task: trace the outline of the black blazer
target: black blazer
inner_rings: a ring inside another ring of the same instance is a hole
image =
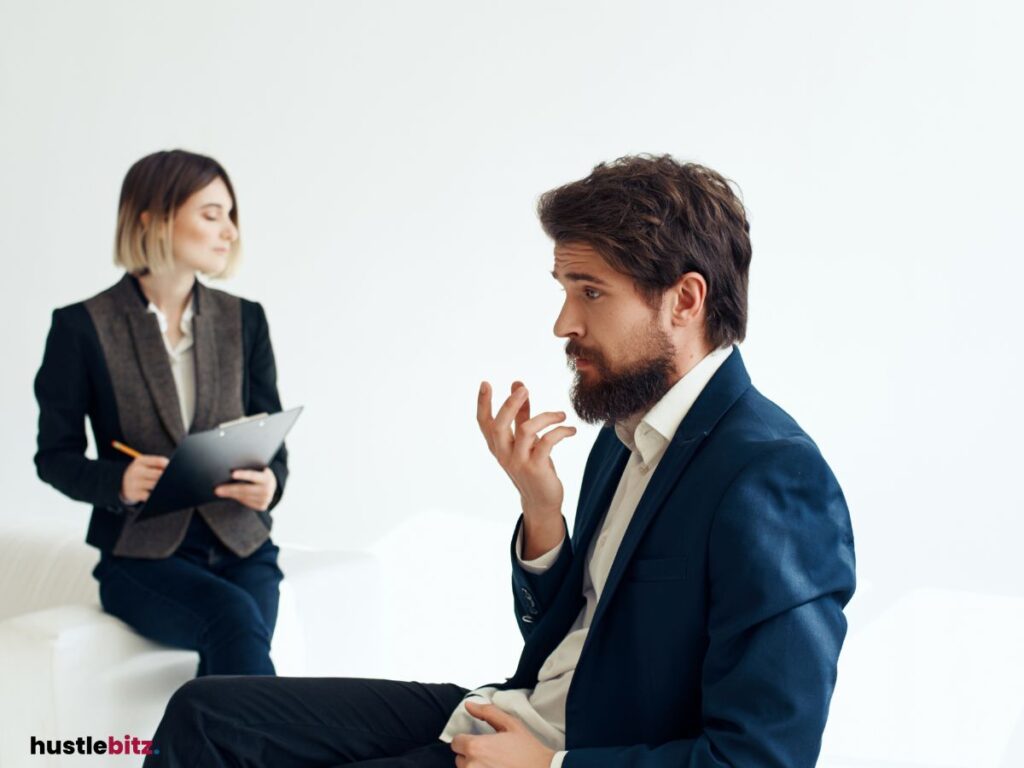
[[[659,463],[621,541],[573,675],[566,705],[566,768],[642,768],[699,767],[813,768],[816,762],[846,628],[843,608],[855,590],[854,542],[848,509],[839,484],[813,441],[788,414],[754,389],[736,348],[694,402]],[[608,426],[599,433],[586,465],[572,537],[550,569],[536,576],[521,568],[512,543],[513,587],[517,622],[526,641],[517,671],[502,688],[533,688],[542,664],[572,626],[583,606],[582,585],[587,550],[610,504],[630,453]]]
[[[73,499],[94,505],[86,541],[104,551],[112,550],[126,521],[127,508],[119,501],[122,476],[131,459],[112,448],[111,442],[121,436],[120,419],[106,360],[93,322],[84,301],[54,310],[42,363],[35,380],[35,392],[40,411],[35,463],[39,477]],[[276,367],[264,310],[260,304],[240,298],[243,354],[242,399],[245,415],[282,410],[276,384]],[[269,465],[277,480],[277,489],[270,510],[280,501],[288,476],[287,451],[284,445]],[[98,455],[95,460],[85,457],[87,441],[84,422],[88,415]],[[142,306],[149,304],[136,279],[131,278]],[[259,513],[269,529],[271,522],[269,513]]]

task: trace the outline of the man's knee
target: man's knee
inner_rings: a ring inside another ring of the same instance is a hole
[[[152,743],[152,752],[144,764],[146,768],[176,768],[201,764],[205,766],[224,765],[213,759],[217,733],[224,729],[216,727],[230,711],[231,679],[204,678],[191,680],[180,687],[172,696],[168,703]],[[197,762],[200,755],[204,758],[202,763]]]
[[[187,682],[177,689],[169,701],[164,714],[162,726],[176,729],[191,729],[200,727],[205,718],[227,705],[230,693],[226,690],[226,685],[231,685],[229,680],[213,678],[198,678]]]

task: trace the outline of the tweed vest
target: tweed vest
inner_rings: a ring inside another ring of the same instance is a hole
[[[132,277],[126,274],[117,284],[84,303],[95,327],[112,382],[122,441],[145,454],[170,456],[186,434],[170,363],[156,315],[148,312]],[[245,415],[242,399],[243,359],[240,299],[205,286],[197,281],[193,296],[193,329],[195,362],[196,406],[191,432],[200,432]],[[136,510],[130,510],[112,554],[119,556],[158,559],[170,556],[184,539],[192,514],[198,512],[225,546],[240,557],[250,555],[269,537],[269,530],[255,512],[232,500],[222,500],[140,521]]]

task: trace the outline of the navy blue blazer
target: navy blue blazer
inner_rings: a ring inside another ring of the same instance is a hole
[[[566,768],[589,766],[810,768],[816,763],[846,626],[843,609],[856,588],[853,534],[843,493],[815,444],[791,417],[753,388],[737,348],[697,398],[666,450],[631,521],[613,563],[569,689],[566,711]],[[515,614],[526,643],[516,671],[501,687],[533,688],[540,666],[571,628],[581,609],[585,553],[607,510],[630,452],[607,426],[599,433],[586,465],[571,542],[548,571],[536,576],[522,569],[512,551]]]

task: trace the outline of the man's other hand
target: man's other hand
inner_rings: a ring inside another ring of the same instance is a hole
[[[486,722],[496,730],[496,734],[482,735],[461,734],[454,737],[451,743],[457,768],[548,768],[555,753],[540,742],[518,718],[504,712],[492,704],[481,704],[466,700],[465,707],[470,715]]]

